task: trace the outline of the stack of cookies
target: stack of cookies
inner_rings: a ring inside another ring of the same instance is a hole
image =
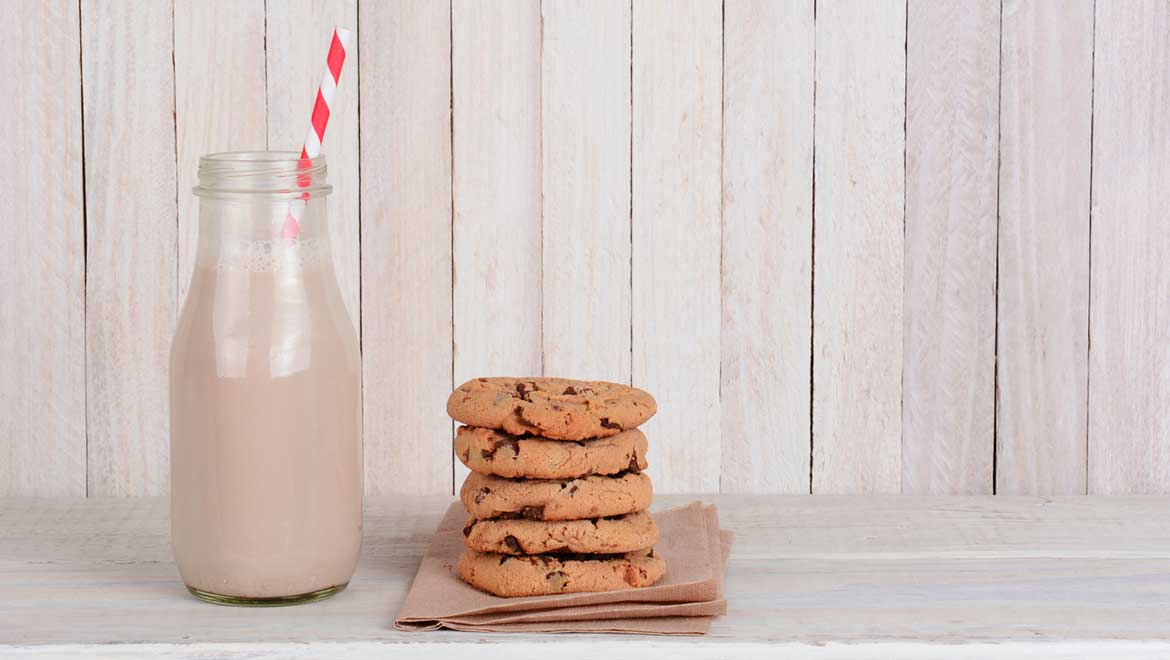
[[[477,378],[462,385],[448,398],[448,414],[466,426],[458,428],[454,448],[460,460],[472,471],[461,488],[461,501],[471,515],[464,529],[466,548],[457,566],[462,579],[480,589],[504,597],[626,589],[651,585],[665,574],[665,562],[652,551],[659,532],[647,510],[652,498],[652,485],[645,474],[647,439],[637,428],[657,411],[653,397],[639,389],[615,383],[548,378]]]

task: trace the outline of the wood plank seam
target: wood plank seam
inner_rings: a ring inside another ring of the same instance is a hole
[[[908,189],[909,185],[908,159],[909,83],[909,50],[910,0],[905,0],[904,6],[903,45],[903,116],[902,139],[903,153],[902,166],[903,170],[902,191],[903,216],[902,221],[902,249],[905,254],[908,249],[907,242]],[[899,416],[902,421],[900,454],[902,478],[899,491],[905,492],[906,486],[905,470],[906,458],[906,412],[905,405],[906,375],[905,358],[903,357],[899,382]],[[901,294],[904,306],[909,297],[908,292],[909,280],[904,271]],[[907,352],[907,332],[904,319],[901,339],[904,356]]]
[[[816,141],[817,61],[817,8],[822,0],[813,0],[813,77],[812,106],[812,131],[813,135],[810,166],[812,170],[811,176],[810,205],[811,212],[810,225],[810,286],[809,319],[810,330],[809,341],[809,458],[808,494],[813,494],[815,459],[815,370],[816,338],[815,311],[816,289],[816,223],[817,219],[816,202],[816,164],[817,156]]]
[[[634,172],[634,97],[634,0],[629,1],[630,22],[629,51],[629,102],[630,106],[629,135],[629,166],[628,170],[629,190],[629,267],[629,289],[630,293],[629,310],[629,348],[628,383],[633,386],[634,360],[634,274]]]
[[[719,257],[718,262],[720,278],[724,278],[725,266],[726,200],[723,195],[727,185],[725,173],[725,154],[727,129],[726,122],[726,106],[727,102],[726,83],[726,0],[721,0],[720,19],[721,23],[720,36],[720,149],[719,159],[720,201]],[[721,358],[718,365],[717,388],[717,400],[722,410],[723,404],[723,361]],[[717,481],[718,492],[724,492],[724,470],[721,464]],[[723,350],[723,333],[721,320],[720,339],[720,354]],[[720,291],[720,307],[722,311],[724,293],[722,285]]]
[[[1096,79],[1097,0],[1093,0],[1092,17],[1090,73],[1090,93],[1089,150],[1087,256],[1086,328],[1085,413],[1085,455],[1084,472],[1085,494],[1089,494],[1091,443],[1091,386],[1092,364],[1091,358],[1092,346],[1092,248],[1094,201],[1093,196],[1094,150],[1095,146],[1094,133],[1095,125]]]
[[[84,56],[82,30],[84,26],[81,0],[78,0],[77,25],[78,57],[79,129],[81,155],[80,162],[82,239],[81,257],[82,261],[82,298],[81,331],[83,339],[88,334],[88,307],[85,293],[87,289],[88,273],[88,192],[86,184],[85,131],[84,110],[85,106],[84,89]],[[87,345],[83,350],[82,383],[82,424],[81,429],[84,440],[84,450],[82,459],[84,491],[85,497],[89,497],[90,487],[90,444],[88,419],[89,401],[89,356]]]
[[[994,385],[992,431],[992,495],[997,494],[999,445],[998,433],[999,427],[997,422],[999,413],[999,307],[1000,267],[1000,229],[1001,215],[1000,200],[1002,185],[1002,103],[1003,77],[1003,0],[1000,0],[999,18],[997,101],[996,170],[996,215],[995,268],[995,321],[993,381]]]

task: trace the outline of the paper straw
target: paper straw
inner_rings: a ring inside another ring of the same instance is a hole
[[[349,46],[351,33],[343,28],[335,27],[326,59],[326,64],[313,106],[308,132],[301,153],[301,168],[308,169],[310,165],[309,160],[320,155],[332,106]],[[307,192],[290,206],[281,230],[281,237],[295,239],[299,234],[299,218],[303,215],[309,196]],[[298,177],[298,186],[304,188],[310,186],[311,182],[309,175]]]

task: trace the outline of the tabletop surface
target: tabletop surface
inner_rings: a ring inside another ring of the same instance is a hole
[[[678,659],[711,657],[924,658],[955,654],[985,657],[1170,657],[1170,497],[1070,498],[861,496],[718,496],[697,497],[718,506],[722,525],[737,533],[725,582],[729,614],[715,620],[708,636],[683,638],[618,635],[547,635],[396,631],[391,624],[434,528],[451,497],[368,497],[363,557],[349,590],[326,602],[290,608],[244,609],[213,606],[191,599],[179,581],[169,548],[165,499],[0,499],[0,658],[435,658],[506,657],[513,660],[579,657],[646,660],[648,651],[666,651]],[[684,504],[696,497],[658,496],[655,509]]]

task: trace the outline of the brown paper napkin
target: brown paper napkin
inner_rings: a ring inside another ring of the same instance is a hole
[[[612,592],[571,594],[515,598],[503,598],[482,592],[459,580],[454,569],[463,546],[462,527],[467,515],[459,503],[454,503],[442,520],[394,623],[401,630],[434,630],[440,628],[460,630],[514,632],[616,632],[654,634],[702,634],[708,630],[711,616],[726,612],[726,602],[722,596],[722,578],[732,539],[731,532],[720,532],[715,508],[696,502],[689,506],[653,514],[661,535],[654,551],[667,561],[667,574],[659,583],[650,587]]]

